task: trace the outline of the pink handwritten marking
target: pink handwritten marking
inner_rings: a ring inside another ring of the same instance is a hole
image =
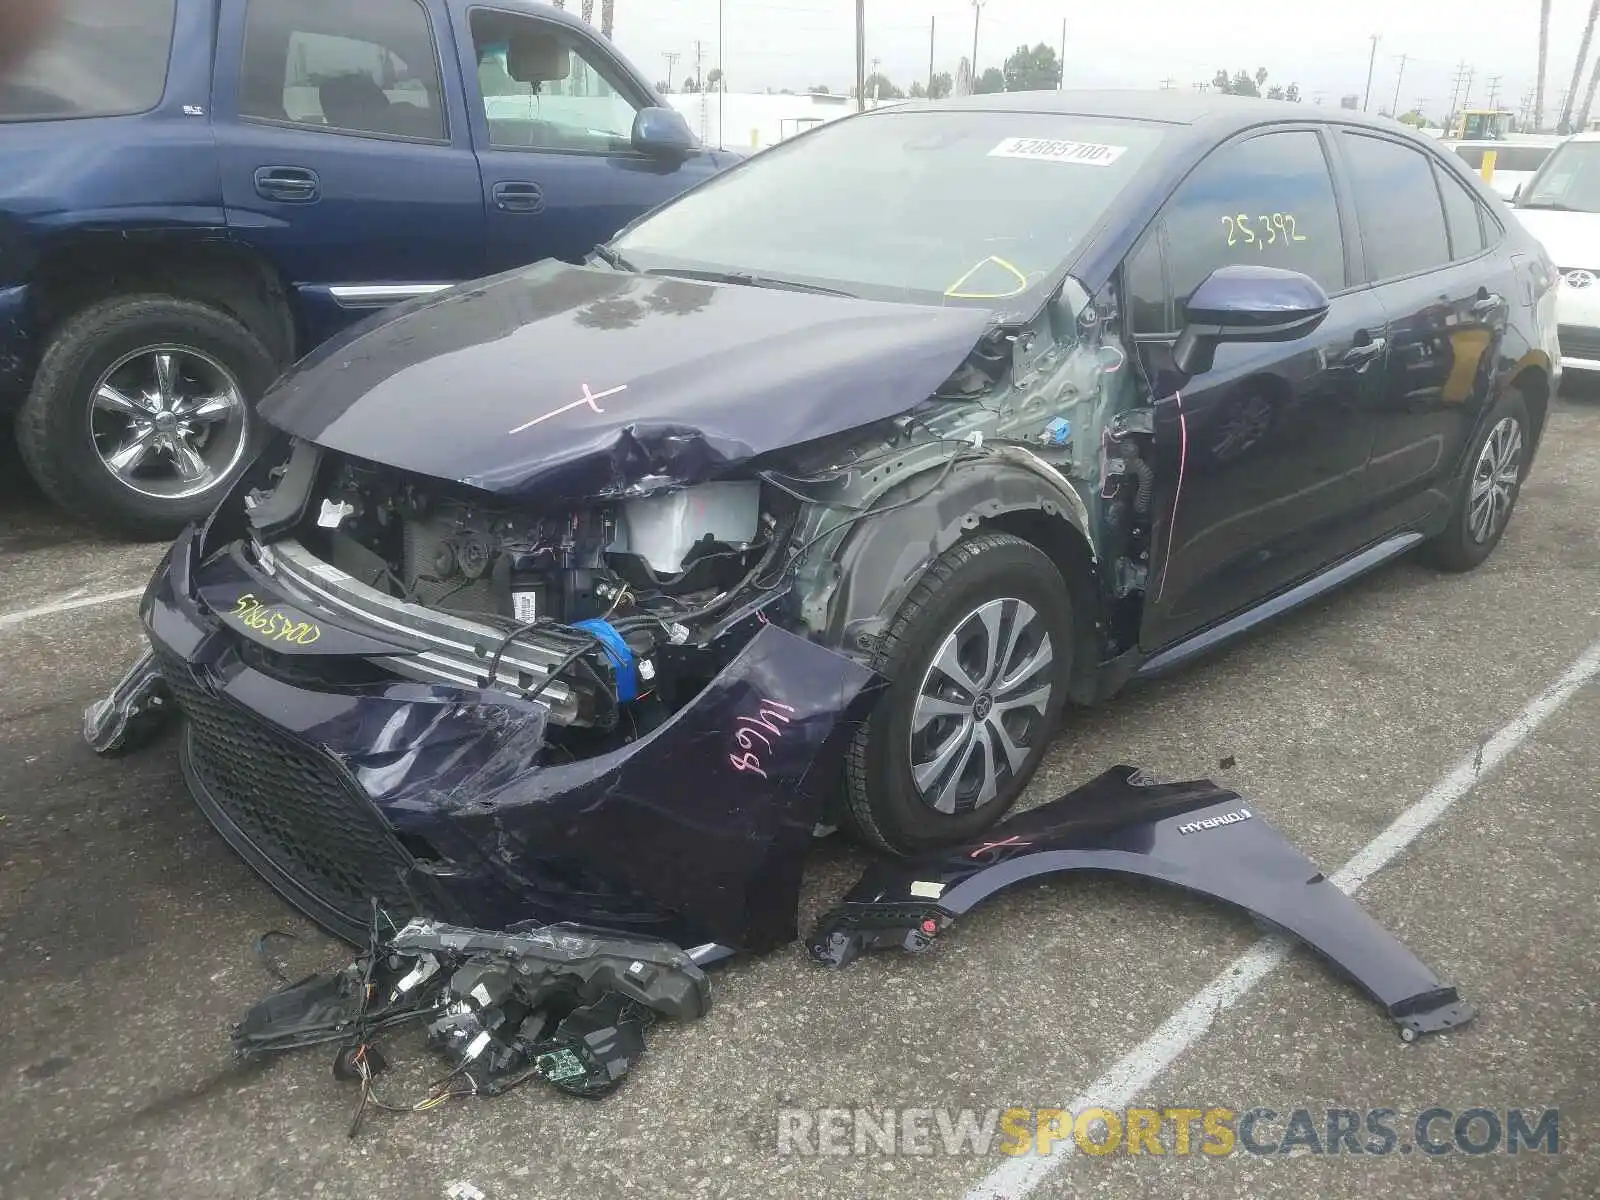
[[[781,740],[794,708],[774,700],[763,698],[758,701],[756,715],[741,715],[736,720],[737,727],[732,738],[744,753],[740,754],[729,753],[729,761],[736,770],[756,774],[766,780],[767,776],[763,763],[763,755],[770,754],[773,742]],[[754,744],[759,741],[762,748],[758,754]]]
[[[573,409],[587,405],[594,413],[603,414],[604,410],[595,401],[625,391],[627,384],[620,385],[596,393],[591,391],[588,384],[584,382],[581,386],[584,394],[580,399],[539,416],[508,431],[509,434],[516,434],[544,421],[563,414]]]
[[[984,843],[970,853],[969,858],[976,859],[986,853],[997,849],[1009,847],[1024,847],[1032,844],[1015,836],[1000,841]]]

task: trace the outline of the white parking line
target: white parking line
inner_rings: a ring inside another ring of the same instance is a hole
[[[1432,825],[1600,671],[1600,642],[1595,643],[1552,685],[1529,702],[1518,715],[1459,762],[1420,799],[1403,810],[1393,822],[1329,878],[1351,895]],[[1206,1033],[1215,1018],[1251,992],[1294,948],[1293,942],[1276,936],[1259,940],[1178,1009],[1157,1030],[1104,1073],[1065,1107],[1073,1113],[1090,1107],[1123,1108],[1134,1102],[1142,1091]],[[1072,1152],[1072,1141],[1057,1142],[1049,1156],[1023,1155],[1000,1166],[967,1193],[967,1200],[1014,1200],[1026,1195],[1051,1175]]]
[[[23,624],[32,619],[99,605],[138,598],[145,592],[145,585],[134,588],[86,596],[63,599],[46,605],[0,614],[0,630]]]

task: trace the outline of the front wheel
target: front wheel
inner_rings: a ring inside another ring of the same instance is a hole
[[[1456,572],[1471,570],[1486,560],[1504,533],[1520,491],[1530,452],[1530,422],[1525,402],[1518,392],[1508,392],[1493,409],[1482,433],[1469,454],[1465,474],[1458,482],[1456,499],[1446,529],[1429,544],[1426,556],[1440,569]]]
[[[53,501],[87,518],[137,536],[171,537],[189,521],[207,516],[248,461],[257,428],[251,405],[278,373],[273,357],[243,325],[216,309],[177,297],[150,294],[113,297],[87,308],[64,323],[49,342],[17,422],[17,439],[29,471]]]
[[[971,837],[999,820],[1014,804],[1042,758],[1066,698],[1074,643],[1073,611],[1067,585],[1051,559],[1030,543],[1006,533],[983,533],[955,545],[931,566],[896,614],[875,655],[874,666],[892,682],[852,744],[846,763],[846,814],[852,828],[865,842],[894,853],[912,854]]]

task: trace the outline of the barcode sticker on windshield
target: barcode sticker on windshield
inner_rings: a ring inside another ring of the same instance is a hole
[[[1127,147],[1028,137],[1010,137],[988,152],[988,156],[1053,161],[1096,166],[1109,166],[1126,152]]]

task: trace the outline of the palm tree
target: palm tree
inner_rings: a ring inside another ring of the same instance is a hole
[[[614,6],[614,0],[601,0],[601,32],[606,38],[611,39],[613,32]]]
[[[1541,10],[1538,55],[1538,74],[1535,91],[1534,126],[1536,130],[1542,127],[1543,120],[1549,41],[1549,31],[1552,0],[1541,0]]]
[[[1600,61],[1597,61],[1591,74],[1589,84],[1582,107],[1572,128],[1572,132],[1580,132],[1587,128],[1591,109],[1596,95],[1597,87],[1600,83]]]
[[[1570,129],[1572,113],[1578,97],[1578,89],[1587,59],[1592,37],[1597,20],[1600,16],[1600,0],[1592,0],[1585,28],[1580,41],[1571,81],[1561,116],[1560,126]],[[1589,102],[1586,100],[1583,111],[1587,112]]]

